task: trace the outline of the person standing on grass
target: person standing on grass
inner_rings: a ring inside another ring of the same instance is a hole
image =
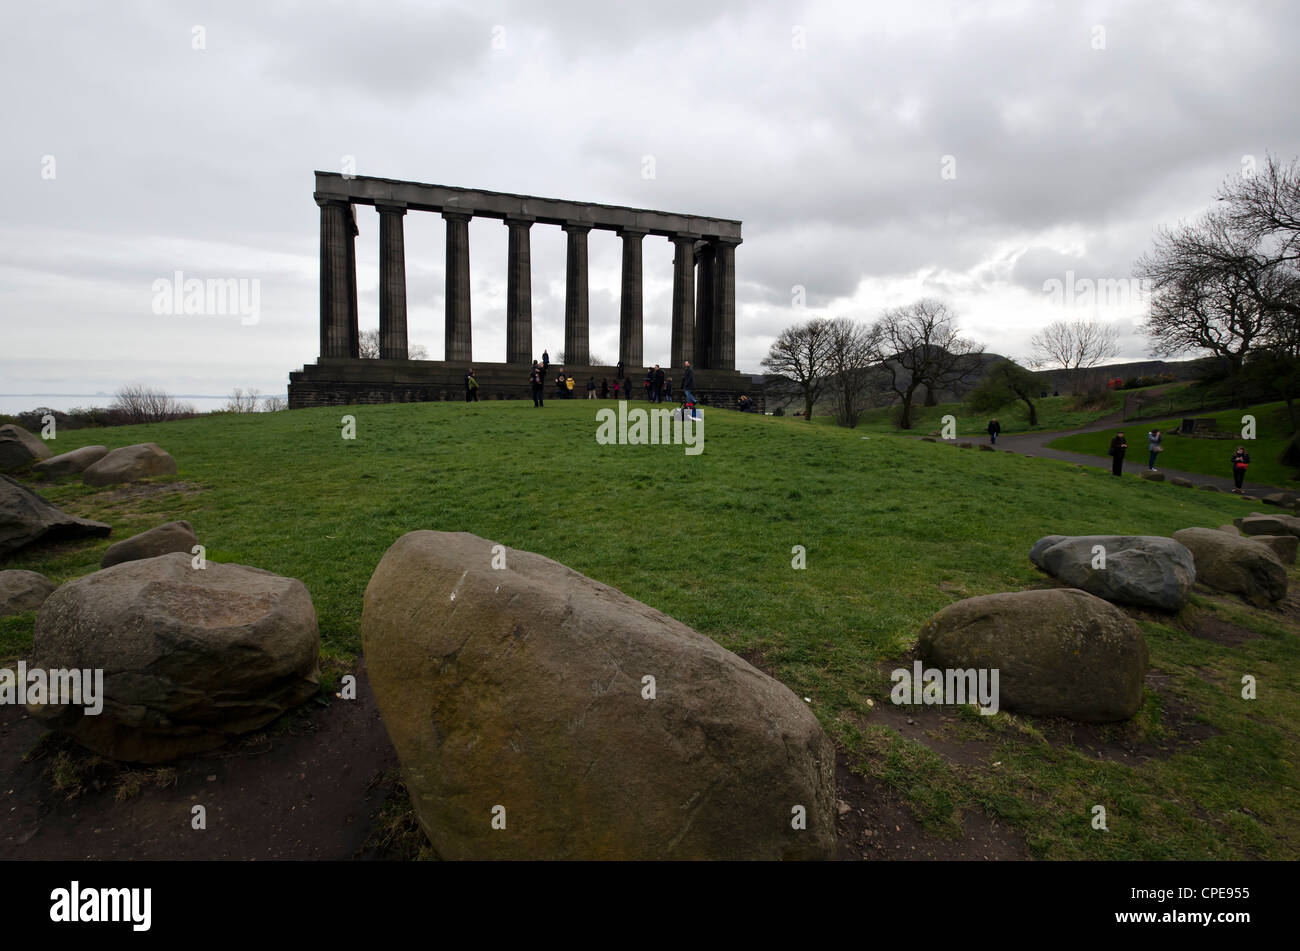
[[[613,385],[612,391],[614,400],[619,400],[620,396],[620,383],[618,378],[616,378]]]
[[[596,398],[596,385],[593,377],[590,377],[586,385],[587,397],[590,400]]]
[[[604,400],[609,397],[609,386],[607,378],[602,378],[600,390],[600,399]]]
[[[465,377],[465,402],[478,401],[478,383],[474,375],[474,370],[470,368]]]
[[[1148,442],[1149,458],[1148,467],[1149,471],[1157,471],[1155,464],[1158,454],[1163,451],[1161,440],[1162,435],[1160,430],[1157,429],[1152,431],[1148,432]]]
[[[672,378],[667,376],[665,378],[664,393],[662,399],[663,402],[672,402]]]
[[[1000,424],[997,418],[993,418],[988,424],[987,429],[990,439],[991,444],[996,445],[997,436],[1000,434]]]
[[[1242,446],[1238,446],[1233,455],[1231,461],[1236,493],[1242,494],[1244,479],[1250,460],[1249,454]]]
[[[544,407],[544,402],[543,394],[544,392],[544,376],[545,372],[535,359],[530,372],[529,380],[535,407]]]
[[[684,397],[687,402],[691,403],[695,402],[694,392],[695,384],[694,370],[690,361],[685,361],[685,365],[684,376],[682,385]]]
[[[1115,476],[1121,476],[1124,456],[1127,449],[1127,444],[1123,432],[1118,432],[1111,442],[1108,452],[1112,457],[1112,474]]]
[[[653,370],[651,387],[652,397],[652,402],[658,403],[663,401],[663,391],[666,375],[659,365],[655,365]]]
[[[575,380],[570,374],[565,381],[566,393],[566,398],[571,399],[574,397]]]

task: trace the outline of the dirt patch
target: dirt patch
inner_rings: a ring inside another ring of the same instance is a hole
[[[132,769],[91,757],[66,741],[50,738],[18,706],[0,706],[0,788],[5,809],[0,810],[0,859],[189,859],[258,860],[384,858],[391,856],[373,845],[376,817],[398,786],[376,779],[391,775],[398,762],[379,717],[363,666],[357,669],[358,700],[307,704],[261,731],[207,754],[176,760],[164,770]],[[193,805],[205,806],[207,829],[195,831],[190,824]]]
[[[98,503],[115,503],[159,496],[169,494],[191,494],[203,491],[205,487],[196,483],[177,481],[178,482],[155,483],[144,482],[128,484],[120,487],[96,493],[88,498],[92,498]]]
[[[1234,647],[1253,639],[1261,638],[1259,634],[1210,614],[1203,613],[1183,629],[1193,636],[1227,646]]]
[[[962,817],[962,836],[949,838],[929,832],[915,818],[901,795],[878,780],[860,775],[851,769],[843,753],[837,755],[836,772],[837,797],[848,809],[837,816],[837,858],[841,860],[1023,860],[1029,857],[1024,837],[1012,827],[998,823],[982,812],[968,811]]]

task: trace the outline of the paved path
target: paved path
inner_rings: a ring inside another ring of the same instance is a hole
[[[1132,433],[1126,433],[1129,445],[1123,468],[1125,475],[1136,476],[1146,468],[1147,455],[1144,423],[1168,417],[1153,417],[1148,420],[1124,420],[1121,412],[1103,417],[1084,427],[1074,430],[1001,435],[997,443],[998,449],[1049,458],[1110,470],[1111,462],[1110,457],[1075,453],[1048,448],[1047,444],[1062,437],[1123,427],[1126,431],[1131,425]],[[1232,491],[1235,486],[1231,476],[1214,476],[1159,467],[1167,478],[1177,476],[1191,480],[1197,485],[1212,484],[1225,491]],[[1249,481],[1245,481],[1243,493],[1257,497],[1280,492],[1292,496],[1297,495],[1296,490]],[[1231,455],[1231,440],[1223,440],[1225,459]],[[988,441],[986,434],[978,441]]]

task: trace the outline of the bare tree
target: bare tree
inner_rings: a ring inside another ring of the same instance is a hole
[[[1269,154],[1263,174],[1233,176],[1225,180],[1216,196],[1223,205],[1222,214],[1230,226],[1246,240],[1260,246],[1280,263],[1300,264],[1300,160],[1293,159],[1287,166]]]
[[[257,411],[259,394],[257,389],[251,389],[245,390],[236,386],[229,397],[225,408],[225,412],[242,413],[252,413]]]
[[[129,424],[159,422],[196,415],[193,404],[178,402],[163,391],[140,384],[128,384],[119,388],[111,405],[111,410],[123,417]]]
[[[373,329],[360,332],[358,339],[358,356],[363,359],[379,359],[381,355],[379,331]],[[407,358],[413,360],[428,360],[428,352],[425,346],[418,344],[409,344]]]
[[[886,311],[876,326],[883,354],[888,388],[900,399],[899,428],[912,428],[912,407],[916,391],[925,385],[934,393],[970,382],[981,370],[983,347],[959,335],[954,316],[944,303],[927,297],[907,306]]]
[[[284,397],[276,396],[268,396],[263,399],[261,405],[262,412],[277,412],[286,410],[288,407],[287,401]]]
[[[846,318],[837,318],[828,322],[825,368],[827,385],[832,399],[836,421],[839,425],[855,428],[863,410],[868,406],[873,370],[881,361],[880,341],[882,332],[879,325],[866,326]]]
[[[1274,339],[1290,337],[1288,328],[1300,315],[1296,293],[1297,271],[1258,251],[1258,241],[1236,229],[1228,213],[1210,213],[1194,224],[1159,229],[1153,250],[1138,260],[1135,271],[1152,283],[1153,295],[1143,332],[1150,337],[1152,354],[1167,356],[1188,353],[1208,353],[1222,360],[1239,395],[1241,370],[1252,351]]]
[[[767,355],[761,362],[769,371],[802,390],[805,406],[805,419],[809,419],[825,385],[824,377],[827,371],[828,348],[831,337],[831,323],[823,318],[814,318],[805,323],[786,328],[771,346]]]
[[[1051,322],[1030,340],[1033,355],[1030,361],[1030,366],[1044,366],[1068,370],[1088,369],[1119,354],[1118,329],[1115,325],[1088,320],[1061,321]]]

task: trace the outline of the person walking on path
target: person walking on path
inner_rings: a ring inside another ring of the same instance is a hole
[[[1233,455],[1231,461],[1236,494],[1242,493],[1244,479],[1250,460],[1249,454],[1242,446],[1238,446]]]
[[[532,365],[529,377],[532,395],[535,407],[544,407],[544,386],[545,372],[535,359]]]
[[[686,402],[695,403],[694,393],[695,385],[694,371],[690,361],[685,361],[685,365],[684,376],[682,386]]]
[[[1121,476],[1124,456],[1127,449],[1127,444],[1123,432],[1118,432],[1111,441],[1108,453],[1112,456],[1112,474],[1115,476]]]
[[[1155,464],[1159,453],[1163,451],[1161,443],[1161,432],[1159,429],[1148,432],[1148,444],[1149,456],[1148,467],[1149,471],[1157,471]]]
[[[587,397],[589,400],[596,399],[596,385],[593,377],[590,377],[586,385]]]
[[[479,385],[474,375],[474,370],[470,368],[465,377],[465,402],[473,401],[478,402],[478,389]]]
[[[1000,424],[997,418],[993,418],[988,424],[987,429],[990,439],[991,444],[996,445],[997,437],[1000,432]]]

